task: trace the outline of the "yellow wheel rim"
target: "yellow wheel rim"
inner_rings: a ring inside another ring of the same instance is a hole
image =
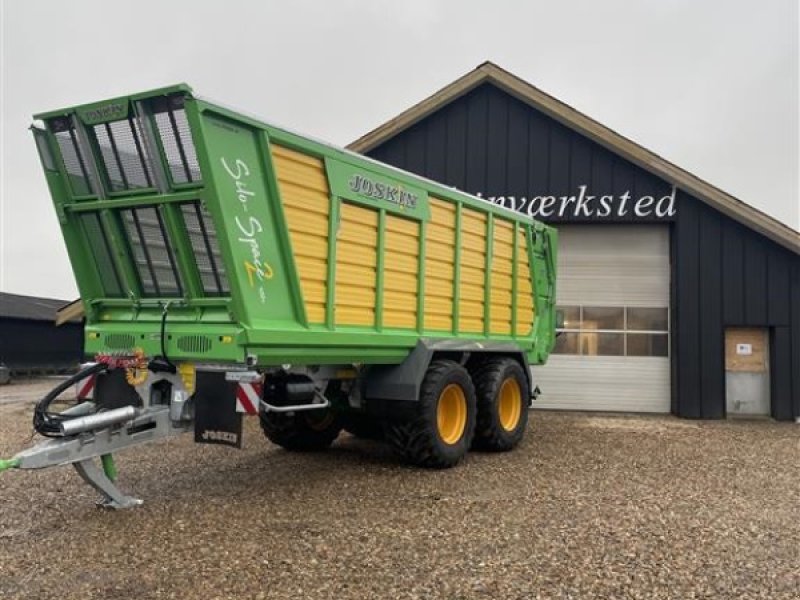
[[[463,389],[457,384],[448,384],[440,394],[437,407],[437,426],[439,435],[443,442],[449,445],[457,443],[463,436],[467,420],[467,404]]]
[[[513,431],[519,423],[522,411],[522,402],[520,385],[514,377],[509,377],[502,383],[499,393],[498,409],[500,424],[507,431]]]

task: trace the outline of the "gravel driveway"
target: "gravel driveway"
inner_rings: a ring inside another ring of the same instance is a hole
[[[404,467],[384,446],[343,435],[328,453],[292,454],[267,443],[253,420],[247,421],[244,451],[193,445],[187,436],[119,454],[122,487],[146,499],[143,508],[115,513],[93,508],[94,496],[70,467],[38,472],[13,471],[0,474],[0,598],[201,598],[504,598],[800,598],[800,425],[766,422],[690,422],[667,417],[634,417],[534,412],[524,444],[511,454],[471,454],[463,465],[448,471],[427,471]],[[0,457],[7,457],[24,445],[30,433],[30,403],[0,403]]]

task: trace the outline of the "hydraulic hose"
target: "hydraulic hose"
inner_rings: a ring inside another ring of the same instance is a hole
[[[104,363],[97,363],[82,370],[68,378],[52,390],[36,404],[33,417],[33,426],[36,432],[46,437],[56,438],[63,437],[60,427],[60,423],[69,418],[57,413],[49,412],[49,408],[53,401],[64,391],[76,383],[92,375],[99,373],[108,369],[108,365]]]
[[[160,340],[162,357],[167,364],[174,369],[175,365],[171,362],[167,355],[166,346],[166,327],[169,305],[168,301],[164,306],[161,322]]]
[[[164,303],[161,321],[160,336],[161,356],[150,361],[148,368],[154,372],[166,372],[174,374],[177,372],[177,367],[168,357],[166,348],[167,344],[167,336],[166,331],[167,319],[170,302]]]

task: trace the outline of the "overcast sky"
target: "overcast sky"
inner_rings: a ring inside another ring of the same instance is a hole
[[[28,126],[32,113],[185,81],[200,94],[342,146],[348,143],[489,59],[601,122],[796,229],[800,229],[800,201],[798,197],[798,1],[683,0],[481,1],[388,0],[152,2],[1,0],[2,12],[2,159],[0,209],[0,291],[71,299],[77,292]]]

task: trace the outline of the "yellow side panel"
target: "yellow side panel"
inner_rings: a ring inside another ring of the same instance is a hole
[[[472,302],[482,304],[484,300],[483,271],[479,271],[475,269],[466,268],[462,268],[461,279],[462,283],[460,287],[460,300],[463,302]],[[474,278],[472,275],[473,271],[475,274]]]
[[[512,333],[512,306],[511,297],[513,273],[513,237],[514,227],[511,222],[496,218],[494,224],[492,263],[492,270],[490,275],[491,289],[490,333],[495,334],[504,334],[508,335]]]
[[[273,144],[271,149],[284,211],[286,217],[309,322],[315,324],[324,323],[327,292],[326,286],[328,261],[329,192],[323,163],[320,159]]]
[[[322,160],[278,145],[272,144],[273,161],[276,165],[279,177],[283,176],[286,180],[296,185],[307,189],[321,191],[327,194],[328,190],[327,178]]]
[[[440,235],[441,230],[437,226],[433,225],[428,227],[428,232],[426,248],[426,262],[433,261],[442,266],[443,269],[451,269],[454,265],[454,250],[455,232],[450,230],[449,234],[451,238],[449,242],[441,242],[431,238],[431,229],[433,234]],[[452,274],[448,276],[452,278]]]
[[[466,207],[462,210],[461,229],[461,259],[459,289],[459,332],[468,332],[483,333],[484,328],[485,308],[484,304],[486,257],[487,242],[486,238],[487,214]]]
[[[410,328],[417,328],[418,275],[419,263],[419,232],[420,226],[418,222],[390,214],[386,214],[384,247],[385,248],[383,284],[383,325],[387,327]]]
[[[517,282],[517,326],[516,335],[523,336],[527,336],[531,335],[534,316],[533,291],[528,251],[527,240],[526,236],[522,228],[517,228],[518,259]]]
[[[426,280],[426,297],[439,298],[452,302],[453,294],[453,289],[452,282],[448,280],[448,276],[446,275],[442,277],[436,276]],[[449,278],[452,279],[452,268],[449,272]],[[436,275],[435,271],[431,270],[432,274]],[[449,312],[452,308],[451,306],[448,308]]]
[[[431,218],[427,225],[426,232],[424,328],[428,330],[452,330],[454,276],[456,208],[455,204],[436,198],[430,198]]]
[[[342,202],[341,207],[336,252],[335,321],[336,325],[354,325],[373,326],[375,322],[377,249],[378,227],[378,214],[376,210]]]
[[[431,218],[431,222],[454,229],[455,229],[455,223],[456,207],[454,203],[436,198],[431,198],[430,206]]]

